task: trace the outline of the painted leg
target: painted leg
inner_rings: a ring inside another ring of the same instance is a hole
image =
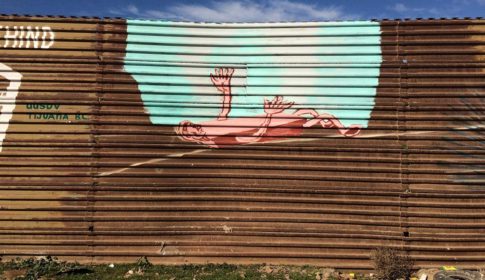
[[[306,122],[303,127],[311,127],[319,123],[323,128],[337,128],[340,134],[347,137],[351,137],[355,136],[360,133],[361,129],[361,125],[352,125],[347,128],[345,128],[343,124],[338,120],[338,118],[333,115],[325,113],[321,114],[312,109],[300,109],[295,112],[294,115],[299,116],[310,115],[314,118]]]

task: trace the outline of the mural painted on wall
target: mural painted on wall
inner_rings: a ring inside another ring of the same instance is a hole
[[[377,22],[356,22],[336,27],[330,24],[303,30],[315,46],[274,47],[274,28],[248,28],[216,30],[209,30],[207,34],[199,34],[197,30],[167,26],[162,22],[152,22],[128,20],[128,30],[125,69],[137,82],[145,109],[154,125],[172,126],[180,139],[218,149],[228,145],[241,145],[301,138],[306,128],[319,129],[334,137],[358,137],[367,126],[374,106],[380,67],[382,60],[380,44],[380,28]],[[296,28],[288,31],[287,37],[299,37],[301,30]],[[342,34],[365,34],[369,35],[353,39]]]
[[[301,135],[301,128],[321,125],[322,128],[335,128],[338,133],[347,137],[353,137],[360,133],[361,125],[355,124],[347,128],[339,121],[337,117],[327,113],[320,113],[313,109],[298,109],[288,113],[296,102],[284,100],[283,96],[277,95],[271,100],[264,99],[263,106],[265,115],[252,116],[247,118],[230,118],[232,96],[231,95],[231,80],[234,72],[234,68],[216,68],[213,74],[209,75],[214,86],[222,95],[221,111],[217,118],[213,120],[200,123],[194,123],[188,120],[181,121],[179,126],[175,128],[176,133],[183,139],[187,141],[199,143],[215,148],[225,145],[246,144],[273,140],[281,137],[296,136]]]
[[[311,262],[318,265],[345,263],[360,268],[367,268],[369,235],[386,246],[414,246],[411,254],[427,265],[441,261],[476,266],[478,261],[485,262],[483,241],[477,239],[485,219],[476,216],[478,210],[485,214],[482,192],[484,187],[483,96],[483,38],[475,37],[485,31],[483,21],[437,20],[366,22],[222,24],[102,19],[47,18],[3,16],[0,22],[0,150],[0,181],[3,245],[2,256],[59,254],[82,261],[126,261],[135,251],[161,262],[199,262],[213,259],[235,262]],[[328,235],[315,236],[316,232],[330,233],[343,240],[338,247]],[[450,252],[450,238],[475,240],[464,245],[457,241]],[[240,247],[241,235],[248,241]],[[409,207],[398,207],[405,201]],[[358,251],[348,249],[352,244]]]
[[[21,83],[22,75],[3,63],[0,63],[0,76],[6,79],[8,84],[6,88],[0,91],[0,153],[2,150],[2,145],[6,135],[9,125],[15,106],[16,99]]]
[[[46,50],[52,48],[55,42],[55,33],[50,26],[22,25],[5,25],[0,22],[0,38],[4,40],[0,44],[0,48],[9,49],[33,49]],[[0,88],[0,153],[2,150],[4,141],[16,106],[17,98],[20,88],[23,76],[22,74],[16,71],[4,63],[0,63],[0,80],[4,79],[7,81],[7,85],[4,89]],[[40,115],[29,114],[29,119],[42,119]],[[64,116],[55,116],[60,120]],[[38,106],[36,103],[32,106]]]

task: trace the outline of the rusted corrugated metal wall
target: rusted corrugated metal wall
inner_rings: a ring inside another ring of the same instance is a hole
[[[425,20],[364,22],[236,24],[200,24],[114,19],[0,16],[0,142],[0,254],[6,256],[53,255],[85,262],[127,262],[146,255],[155,263],[192,263],[211,262],[308,264],[344,268],[370,268],[369,251],[377,246],[392,246],[408,252],[422,266],[457,264],[466,268],[485,265],[484,114],[484,57],[485,20]]]

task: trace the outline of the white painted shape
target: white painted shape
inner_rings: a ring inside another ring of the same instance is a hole
[[[5,138],[9,124],[13,111],[15,107],[15,100],[17,96],[21,83],[22,75],[1,62],[0,64],[0,75],[9,80],[9,84],[6,91],[0,95],[0,153],[2,150],[2,144]],[[14,102],[5,103],[6,100],[14,100]]]
[[[20,33],[18,39],[19,40],[19,44],[18,48],[22,48],[23,44],[24,28],[25,27],[21,26],[19,27]]]
[[[33,46],[33,48],[38,48],[39,44],[38,42],[38,38],[40,33],[39,31],[39,27],[35,27],[35,32],[33,31],[31,26],[28,26],[27,29],[27,33],[25,38],[26,40],[26,48],[29,48],[31,40],[32,40]]]
[[[51,28],[46,26],[42,27],[43,32],[41,48],[46,49],[50,48],[54,43],[55,35]],[[47,34],[48,32],[50,36],[50,37],[48,42],[46,44]]]
[[[13,34],[12,35],[10,29],[7,25],[5,28],[6,31],[5,32],[4,38],[5,42],[4,44],[4,48],[8,47],[9,41],[9,39],[13,39],[14,41],[12,47],[15,48],[17,44],[17,41],[18,31],[16,26],[14,26],[14,30],[15,30]]]

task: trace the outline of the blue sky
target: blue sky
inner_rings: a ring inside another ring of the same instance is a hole
[[[29,14],[79,16],[117,17],[148,19],[158,19],[192,21],[227,22],[257,22],[280,21],[343,20],[365,19],[435,17],[476,17],[485,16],[485,0],[403,0],[399,1],[385,0],[346,0],[322,1],[300,0],[204,0],[107,0],[0,0],[0,13],[9,14]]]

